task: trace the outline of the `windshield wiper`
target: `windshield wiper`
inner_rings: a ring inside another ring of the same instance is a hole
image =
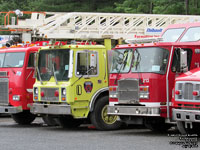
[[[72,86],[78,81],[87,73],[89,73],[92,69],[93,71],[94,67],[91,67],[90,69],[86,71],[73,83],[70,85]]]
[[[10,67],[11,71],[15,74],[16,74],[13,68],[11,67],[14,67],[10,65],[6,65],[6,67]]]
[[[137,52],[137,55],[138,53],[135,66],[135,67],[137,71],[138,65],[139,65],[141,60],[141,56],[137,49],[134,50]]]
[[[54,77],[56,82],[56,85],[58,85],[58,83],[55,72],[55,66],[54,68],[55,63],[54,62],[52,68]]]
[[[40,83],[43,84],[40,74],[40,72],[38,67],[37,65],[36,70],[37,72],[39,77]]]
[[[139,71],[139,67],[140,67],[139,65],[140,65],[140,61],[141,61],[141,55],[137,49],[135,49],[135,52],[137,52],[138,55],[137,56],[135,67],[136,68],[138,75],[139,78],[139,82],[140,84],[143,84],[142,77],[141,77],[140,71]],[[138,67],[139,66],[139,67]]]
[[[123,55],[123,59],[121,60],[123,60],[120,67],[118,71],[115,79],[114,84],[118,84],[116,83],[117,81],[118,76],[122,69],[122,66],[124,68],[127,62],[128,55],[127,52],[128,54],[128,50],[125,50]],[[125,55],[126,53],[127,55]]]

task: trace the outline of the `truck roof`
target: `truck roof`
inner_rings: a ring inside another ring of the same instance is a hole
[[[165,32],[166,30],[170,29],[181,28],[185,28],[185,31],[182,33],[185,33],[188,28],[195,27],[200,27],[200,22],[196,22],[194,23],[190,23],[176,24],[171,24],[166,27],[161,34],[161,38],[162,36]]]
[[[7,52],[16,52],[21,51],[19,52],[25,51],[23,52],[30,51],[37,51],[39,48],[39,46],[35,46],[31,47],[23,47],[9,48],[4,48],[0,49],[0,53]]]
[[[195,46],[200,46],[200,42],[198,41],[196,42],[164,42],[150,43],[134,44],[132,44],[118,45],[114,48],[118,49],[119,48],[135,48],[139,47],[137,48],[141,47],[139,48],[144,47],[155,47],[170,46],[193,46],[197,45]]]
[[[177,40],[173,42],[180,42],[187,41],[186,39],[182,39],[184,38],[188,38],[188,41],[193,40],[191,39],[192,38],[187,36],[189,35],[193,35],[193,38],[196,40],[194,41],[199,41],[199,34],[200,34],[199,30],[191,30],[192,28],[194,29],[196,27],[200,27],[200,22],[195,22],[197,23],[192,23],[176,24],[172,24],[170,25],[166,28],[165,29],[161,34],[161,37],[165,37],[165,38],[170,36],[170,38],[174,38]],[[178,29],[182,29],[180,30],[178,32]],[[196,38],[194,38],[195,36]],[[181,41],[182,40],[184,41]]]
[[[161,36],[167,29],[176,28],[187,28],[185,29],[192,27],[200,26],[200,22],[196,22],[194,23],[190,23],[176,24],[171,24],[166,27],[168,28],[164,28],[166,29],[162,32]]]
[[[103,45],[64,45],[60,46],[56,45],[54,46],[49,46],[41,47],[40,50],[55,49],[63,49],[67,48],[72,49],[105,49],[105,46]]]

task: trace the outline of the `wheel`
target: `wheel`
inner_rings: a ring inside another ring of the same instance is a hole
[[[15,114],[13,114],[11,115],[14,121],[18,123],[18,124],[25,125],[31,124],[34,120],[36,116],[37,115],[35,115],[29,112],[31,111],[28,110],[23,110],[25,111]]]
[[[96,103],[94,107],[94,110],[91,112],[90,117],[91,123],[99,130],[114,130],[119,129],[122,123],[117,120],[118,118],[118,116],[111,115],[107,115],[107,107],[109,102],[108,99],[109,99],[108,96],[104,96],[104,97],[99,98]]]
[[[75,128],[80,126],[83,122],[83,120],[81,119],[75,119],[71,116],[63,116],[58,118],[59,125],[63,127],[64,128]]]
[[[47,124],[49,126],[54,126],[58,125],[58,124],[55,119],[51,116],[47,115],[43,115],[42,118],[45,124]]]
[[[189,124],[187,129],[185,126],[185,122],[183,121],[177,121],[177,127],[180,133],[183,134],[200,134],[200,124],[198,123],[192,123],[192,127],[194,128],[190,128]]]
[[[145,126],[149,129],[155,132],[165,132],[173,126],[170,124],[165,123],[165,122],[164,118],[146,118],[145,121]]]

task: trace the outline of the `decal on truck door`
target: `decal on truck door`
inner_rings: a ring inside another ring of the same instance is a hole
[[[84,83],[84,88],[86,92],[87,93],[91,93],[93,87],[93,83],[89,81]]]

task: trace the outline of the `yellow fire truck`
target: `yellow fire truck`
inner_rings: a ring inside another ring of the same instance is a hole
[[[32,106],[30,106],[33,113],[41,115],[46,123],[50,125],[55,123],[56,120],[60,125],[70,128],[79,126],[84,120],[89,118],[91,122],[97,129],[102,130],[111,130],[119,128],[121,124],[117,120],[117,116],[107,116],[107,106],[109,102],[108,93],[108,57],[107,50],[111,48],[111,41],[107,39],[104,44],[108,46],[100,45],[88,45],[88,43],[80,43],[77,45],[50,46],[41,48],[38,53],[36,57],[36,81],[33,88],[33,98],[34,102]]]

